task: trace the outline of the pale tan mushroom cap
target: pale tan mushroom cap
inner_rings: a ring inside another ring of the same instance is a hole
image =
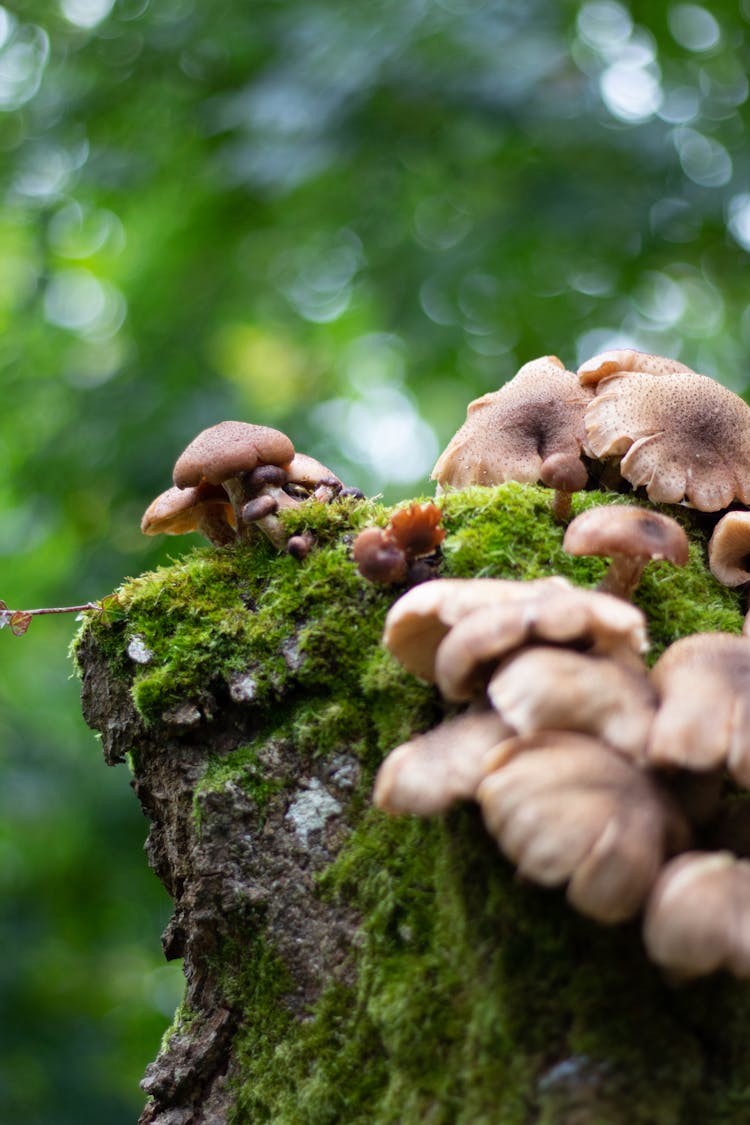
[[[715,511],[727,506],[736,498],[745,503],[750,502],[750,408],[734,393],[706,376],[688,372],[680,374],[619,373],[605,377],[585,413],[586,442],[591,453],[598,458],[622,455],[620,474],[636,488],[644,485],[651,501],[665,503],[687,502],[701,511]]]
[[[666,853],[687,843],[689,829],[675,807],[661,794],[648,775],[598,741],[581,734],[550,732],[532,737],[507,740],[501,747],[506,764],[480,782],[477,795],[487,827],[507,856],[517,865],[521,875],[548,887],[568,882],[567,897],[578,910],[604,923],[616,923],[633,916],[640,908],[656,878]]]
[[[529,483],[539,481],[542,463],[553,454],[568,454],[579,459],[584,435],[583,414],[591,396],[589,391],[581,387],[575,374],[567,370],[556,357],[546,356],[524,365],[512,379],[498,390],[472,402],[468,407],[467,418],[438,460],[430,476],[442,487],[462,488],[472,484],[487,485],[499,484],[510,480]]]
[[[434,661],[435,680],[446,698],[457,701],[470,699],[483,692],[488,679],[496,665],[513,650],[533,642],[577,645],[597,653],[622,653],[625,660],[648,648],[645,617],[637,607],[610,594],[572,587],[531,591],[526,599],[518,598],[503,605],[486,606],[462,617],[439,644]]]
[[[689,556],[689,541],[683,528],[669,516],[637,506],[613,504],[591,508],[577,515],[567,527],[563,541],[563,550],[575,556],[600,556],[611,557],[622,554],[631,557],[653,560],[666,560],[678,566],[686,566]]]
[[[725,968],[741,979],[750,976],[750,862],[736,859],[728,850],[710,853],[688,852],[677,857],[665,866],[650,896],[644,920],[644,942],[650,958],[665,968],[686,977],[704,975]]]
[[[397,747],[386,757],[377,774],[373,796],[375,806],[391,813],[410,813],[425,816],[437,814],[458,800],[473,798],[479,783],[494,766],[493,749],[513,732],[493,710],[466,712]]]
[[[708,561],[711,572],[724,586],[735,587],[750,582],[750,512],[742,511],[732,511],[725,514],[717,523],[708,544]]]
[[[218,505],[223,509],[225,518],[229,525],[233,524],[233,513],[226,494],[217,490],[215,494],[210,490],[194,487],[183,489],[172,487],[155,498],[144,512],[141,523],[141,532],[146,535],[169,534],[186,534],[200,529],[201,509],[206,504]]]
[[[656,695],[644,664],[635,659],[626,664],[605,656],[587,654],[568,649],[541,645],[523,649],[501,664],[490,680],[487,690],[490,701],[503,719],[521,735],[530,735],[546,730],[571,730],[595,736],[634,760],[643,758],[652,720],[656,709]]]
[[[570,587],[566,579],[559,576],[524,582],[501,579],[480,578],[476,579],[441,579],[424,583],[412,588],[394,603],[386,616],[383,638],[384,645],[410,673],[431,683],[435,676],[435,655],[438,645],[456,622],[476,609],[498,603],[534,597],[537,592]]]
[[[695,374],[690,368],[676,360],[631,349],[613,349],[596,355],[581,365],[578,370],[578,378],[583,386],[594,385],[604,378],[619,371],[644,373],[656,375],[668,375],[684,373]]]
[[[294,445],[284,433],[272,428],[235,421],[224,421],[201,432],[186,448],[176,462],[173,474],[174,483],[179,488],[198,485],[203,479],[217,485],[242,473],[250,471],[259,464],[286,465],[294,456]]]
[[[750,639],[724,633],[703,633],[681,638],[666,649],[652,669],[652,680],[661,700],[652,728],[647,754],[649,763],[658,766],[677,766],[696,771],[710,770],[724,763],[741,786],[750,787]]]
[[[298,484],[305,487],[312,488],[322,480],[331,480],[340,485],[344,484],[332,471],[316,459],[308,455],[296,452],[288,465],[284,464],[290,483]]]

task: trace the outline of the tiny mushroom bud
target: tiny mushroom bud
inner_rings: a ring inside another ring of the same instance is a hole
[[[663,514],[639,507],[626,505],[608,505],[589,509],[576,517],[568,526],[563,541],[563,549],[575,556],[605,556],[611,558],[611,564],[598,589],[629,600],[637,587],[644,569],[650,561],[665,560],[677,566],[684,566],[688,561],[689,543],[686,533],[675,520]]]
[[[550,732],[507,740],[498,747],[499,768],[480,783],[477,796],[487,828],[522,876],[548,887],[567,883],[567,899],[580,911],[603,923],[618,923],[631,917],[639,910],[655,880],[666,855],[688,845],[689,829],[681,814],[647,774],[593,738],[577,733]]]
[[[593,735],[635,760],[642,759],[656,706],[656,693],[649,680],[646,667],[634,653],[627,664],[607,656],[586,654],[570,649],[539,645],[523,649],[502,663],[492,677],[487,690],[490,701],[501,717],[521,735],[529,735],[545,730],[573,730]]]
[[[146,535],[200,533],[216,546],[223,546],[235,541],[234,520],[233,510],[223,489],[219,486],[202,485],[185,489],[170,488],[155,498],[146,510],[141,520],[141,531]]]
[[[553,516],[558,523],[563,523],[570,517],[573,493],[585,489],[588,479],[587,469],[579,457],[566,453],[554,453],[543,461],[539,471],[539,478],[542,483],[555,490],[552,508]]]
[[[702,633],[683,637],[667,648],[654,665],[651,674],[660,702],[652,727],[647,753],[649,763],[659,767],[681,767],[696,771],[706,771],[725,765],[738,784],[750,788],[750,639],[725,633]]]
[[[404,551],[396,544],[387,539],[383,529],[378,527],[370,527],[362,530],[355,539],[352,548],[353,557],[362,576],[372,582],[384,585],[400,583],[406,579],[407,571],[407,560]]]
[[[385,759],[377,774],[373,797],[375,806],[391,813],[410,813],[425,816],[441,812],[457,800],[473,798],[479,783],[489,770],[495,768],[493,751],[498,744],[513,733],[493,710],[465,712],[412,739],[393,750]]]
[[[724,969],[741,978],[750,977],[750,862],[738,859],[727,851],[712,852],[686,852],[665,865],[649,898],[644,921],[644,943],[651,959],[677,976],[691,978]]]

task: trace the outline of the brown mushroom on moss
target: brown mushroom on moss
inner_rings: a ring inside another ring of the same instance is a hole
[[[724,969],[741,978],[750,977],[750,862],[738,859],[728,851],[712,852],[688,852],[675,858],[665,866],[649,897],[643,928],[645,946],[651,959],[678,977],[692,978]]]
[[[619,923],[638,913],[667,855],[688,845],[689,829],[681,814],[650,777],[596,739],[572,732],[550,732],[503,741],[498,752],[504,764],[481,782],[476,793],[486,826],[505,854],[516,864],[520,875],[544,886],[567,884],[567,899],[581,912],[605,924]]]
[[[514,377],[497,391],[487,394],[469,405],[466,419],[436,463],[432,475],[441,490],[447,487],[462,488],[472,484],[492,485],[510,481],[533,483],[541,480],[557,490],[556,515],[564,519],[570,493],[586,485],[587,473],[581,459],[584,436],[583,416],[592,394],[580,385],[575,374],[567,370],[556,356],[546,356],[525,364]]]
[[[689,541],[683,528],[669,516],[637,506],[625,505],[608,505],[589,509],[575,517],[567,527],[563,540],[563,549],[574,556],[603,556],[611,559],[610,567],[599,585],[600,590],[629,600],[640,581],[644,569],[650,562],[663,560],[677,566],[687,565],[689,555]]]
[[[216,546],[223,546],[236,541],[233,509],[222,486],[203,484],[196,487],[181,489],[173,487],[162,493],[152,501],[144,513],[141,523],[141,531],[146,535],[200,533]]]

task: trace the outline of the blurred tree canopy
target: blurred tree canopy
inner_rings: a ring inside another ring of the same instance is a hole
[[[0,6],[0,465],[0,596],[15,608],[101,597],[125,575],[156,564],[191,545],[142,539],[138,524],[147,502],[169,484],[173,460],[195,432],[228,416],[276,425],[353,484],[392,500],[426,490],[430,466],[475,396],[495,388],[531,357],[554,352],[570,366],[616,342],[679,357],[743,393],[750,336],[748,95],[750,0],[654,4],[613,0],[376,0],[359,6],[337,0],[25,0]],[[144,829],[122,776],[107,774],[80,722],[64,653],[71,626],[40,620],[23,640],[1,635],[0,755],[4,776],[0,854],[6,958],[1,972],[6,1112],[26,1122],[129,1122],[140,1102],[137,1081],[179,992],[178,975],[159,961],[158,934],[169,908],[137,851]]]

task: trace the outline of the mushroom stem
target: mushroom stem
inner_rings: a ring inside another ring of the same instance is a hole
[[[617,555],[612,558],[610,565],[598,587],[601,592],[608,593],[629,601],[639,584],[643,571],[650,560],[644,556],[629,557],[622,555]]]
[[[561,524],[566,523],[571,515],[572,507],[572,499],[573,493],[561,490],[555,490],[553,495],[552,506],[552,515],[556,523]]]
[[[250,537],[249,526],[243,520],[242,511],[248,500],[248,496],[242,480],[238,477],[230,477],[222,482],[233,509],[237,539],[242,542],[248,542]]]
[[[225,510],[225,504],[221,502],[204,504],[201,508],[197,523],[197,530],[215,546],[225,546],[236,541],[237,537],[234,529],[226,519]]]

